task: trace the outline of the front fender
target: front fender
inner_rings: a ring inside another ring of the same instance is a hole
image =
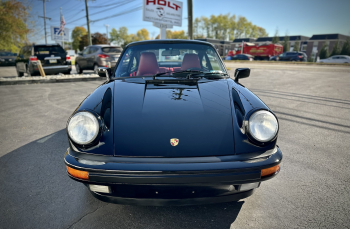
[[[92,147],[87,149],[83,149],[69,140],[70,147],[74,150],[78,152],[82,152],[92,154],[113,155],[114,151],[113,146],[113,115],[114,81],[107,81],[101,85],[93,92],[84,99],[82,103],[78,106],[71,116],[80,111],[92,111],[100,117],[104,124],[104,128],[102,128],[102,133],[99,141],[96,145]]]
[[[249,153],[260,151],[266,151],[272,149],[276,146],[277,137],[270,142],[266,143],[258,143],[251,140],[247,134],[245,130],[245,125],[250,116],[256,111],[261,110],[265,110],[269,111],[273,113],[267,105],[262,101],[253,93],[242,85],[233,81],[234,80],[228,80],[229,89],[231,94],[232,102],[232,108],[233,126],[235,142],[235,150],[236,154]]]

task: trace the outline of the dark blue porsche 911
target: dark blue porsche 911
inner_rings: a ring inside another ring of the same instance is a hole
[[[234,76],[230,76],[216,50],[210,43],[187,40],[152,40],[132,43],[125,48],[113,70],[103,67],[99,69],[99,74],[107,76],[107,81],[100,86],[81,103],[68,120],[67,131],[69,146],[64,158],[68,174],[71,178],[86,185],[94,196],[103,201],[121,204],[156,205],[187,205],[234,201],[250,196],[260,183],[272,178],[279,172],[282,154],[276,143],[279,127],[277,117],[258,97],[238,82],[240,78],[249,77],[250,69],[236,69]]]

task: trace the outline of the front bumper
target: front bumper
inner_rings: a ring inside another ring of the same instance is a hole
[[[0,66],[15,66],[15,61],[10,61],[6,60],[4,61],[0,61]]]
[[[55,65],[53,66],[42,66],[45,73],[46,74],[51,74],[66,73],[71,71],[72,67],[71,65]],[[38,66],[33,64],[30,69],[31,69],[32,74],[40,74]]]
[[[262,153],[258,156],[250,157],[246,155],[238,155],[218,157],[204,157],[197,159],[191,158],[179,159],[145,158],[143,162],[141,158],[126,158],[91,155],[75,152],[69,148],[65,155],[65,161],[66,165],[74,169],[90,172],[88,180],[84,180],[74,177],[68,173],[71,178],[84,184],[89,187],[89,184],[104,185],[109,187],[110,193],[91,192],[95,197],[103,201],[121,204],[150,205],[181,205],[204,204],[222,202],[235,201],[250,196],[254,191],[243,189],[241,185],[255,183],[259,186],[261,182],[270,179],[276,175],[280,171],[265,177],[261,178],[261,169],[269,168],[281,163],[282,158],[282,154],[278,147],[273,150]],[[87,165],[85,161],[105,163],[100,165]],[[85,162],[81,163],[83,158]]]

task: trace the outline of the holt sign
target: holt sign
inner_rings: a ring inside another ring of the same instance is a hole
[[[164,24],[176,26],[182,26],[182,17],[183,3],[179,1],[171,0],[143,0],[143,20],[146,21],[154,22]]]

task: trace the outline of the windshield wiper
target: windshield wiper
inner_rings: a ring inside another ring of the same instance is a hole
[[[207,78],[221,78],[219,77],[215,77],[215,75],[218,76],[218,75],[221,76],[230,76],[226,73],[220,72],[222,73],[216,72],[206,72],[208,73],[204,73],[204,76]],[[211,75],[213,76],[208,76]]]

